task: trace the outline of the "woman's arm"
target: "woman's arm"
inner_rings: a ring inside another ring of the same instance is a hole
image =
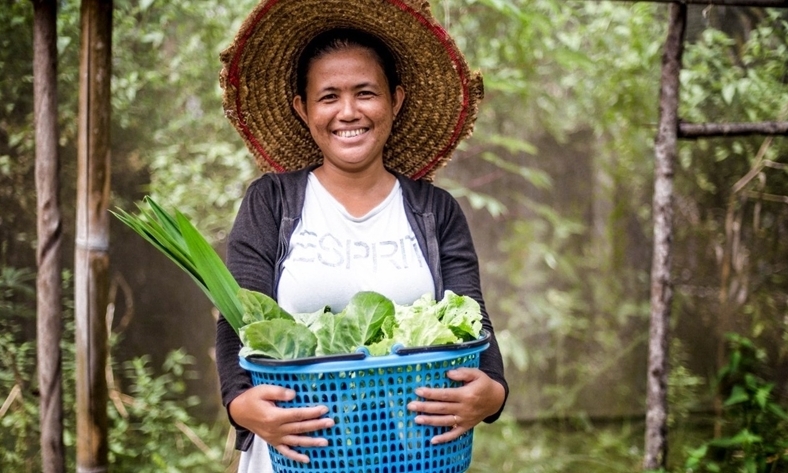
[[[438,389],[423,387],[416,390],[416,394],[423,399],[409,403],[408,408],[421,414],[416,417],[416,423],[453,428],[449,431],[432,439],[432,443],[441,443],[455,439],[482,421],[493,422],[501,415],[508,393],[508,386],[504,377],[503,363],[493,327],[485,307],[481,291],[478,260],[465,217],[458,203],[446,192],[436,188],[433,211],[436,221],[436,229],[440,255],[440,268],[444,289],[473,298],[479,303],[482,314],[482,327],[491,334],[490,347],[481,354],[479,369],[462,368],[448,371],[449,379],[463,383],[462,387]]]

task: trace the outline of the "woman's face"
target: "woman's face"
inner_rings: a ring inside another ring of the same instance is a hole
[[[383,70],[371,51],[362,47],[355,46],[328,53],[313,60],[307,72],[306,97],[296,96],[294,100],[294,108],[307,125],[313,138],[324,156],[323,166],[333,166],[345,171],[358,171],[382,161],[384,146],[391,132],[393,121],[401,106],[404,98],[404,90],[399,85],[392,96]]]

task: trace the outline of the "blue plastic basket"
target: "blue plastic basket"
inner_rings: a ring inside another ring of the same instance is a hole
[[[327,406],[335,423],[334,427],[307,434],[328,439],[328,447],[295,447],[298,451],[309,456],[311,462],[305,464],[288,459],[269,446],[274,472],[281,473],[320,472],[331,473],[403,473],[407,472],[462,473],[470,467],[473,429],[447,443],[432,445],[429,439],[451,429],[415,424],[415,414],[406,408],[409,402],[417,399],[413,389],[422,386],[441,388],[461,385],[445,376],[448,370],[463,367],[478,367],[481,352],[489,346],[489,334],[484,332],[478,341],[435,347],[406,348],[396,347],[391,355],[373,357],[362,351],[348,355],[317,357],[286,361],[263,358],[240,358],[241,366],[250,372],[254,385],[269,384],[293,389],[296,393],[294,400],[277,404],[283,407]]]

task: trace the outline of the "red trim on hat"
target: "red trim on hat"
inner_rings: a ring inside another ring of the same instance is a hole
[[[469,97],[468,83],[463,71],[462,64],[458,58],[455,49],[451,47],[451,40],[447,32],[440,26],[430,21],[421,14],[399,0],[387,0],[399,8],[415,17],[419,22],[430,30],[439,39],[449,55],[459,75],[463,91],[462,111],[452,134],[450,142],[425,166],[411,176],[414,179],[418,179],[424,176],[447,154],[454,143],[456,143],[468,113]]]
[[[281,165],[271,158],[249,129],[241,112],[240,94],[238,92],[240,82],[240,78],[238,70],[238,61],[247,41],[254,31],[257,24],[268,12],[270,8],[278,2],[278,0],[271,0],[258,13],[254,19],[252,24],[246,29],[243,36],[239,38],[238,45],[231,62],[228,74],[228,80],[236,88],[236,109],[238,122],[242,129],[244,134],[263,159],[277,172],[282,172],[286,170]]]

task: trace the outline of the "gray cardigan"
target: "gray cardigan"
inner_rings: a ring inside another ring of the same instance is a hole
[[[435,296],[439,301],[446,289],[472,297],[480,304],[483,316],[483,328],[492,334],[489,348],[483,352],[480,361],[480,369],[504,386],[507,398],[509,390],[504,377],[503,363],[493,329],[482,299],[477,258],[466,219],[457,201],[447,192],[425,181],[415,181],[401,175],[396,175],[402,188],[406,214],[435,281]],[[298,171],[283,173],[268,173],[255,180],[248,188],[228,239],[227,266],[241,287],[261,292],[275,298],[283,260],[287,255],[290,238],[300,218],[303,205],[308,174],[315,166]],[[224,317],[218,317],[216,340],[216,360],[223,404],[226,408],[233,399],[252,386],[249,374],[239,366],[238,353],[241,346],[240,340]],[[236,449],[247,450],[253,441],[250,432],[234,423],[231,417],[230,422],[237,428]],[[484,422],[492,422],[500,416],[503,406],[499,412],[487,418]]]

